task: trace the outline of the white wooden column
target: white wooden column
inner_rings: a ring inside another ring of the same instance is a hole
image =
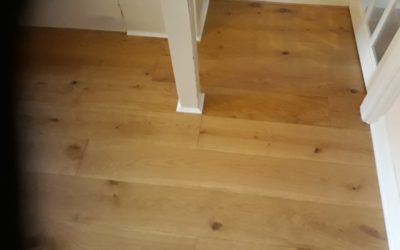
[[[165,27],[167,33],[170,52],[178,96],[177,112],[194,113],[201,114],[202,112],[204,100],[204,95],[200,90],[198,67],[197,46],[196,38],[194,6],[193,0],[161,0]]]

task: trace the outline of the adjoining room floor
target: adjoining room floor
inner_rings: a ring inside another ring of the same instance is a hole
[[[20,73],[19,120],[24,163],[26,223],[28,241],[41,249],[120,249],[257,250],[261,249],[276,250],[346,250],[387,249],[385,232],[369,129],[360,119],[359,106],[365,94],[349,13],[346,8],[226,1],[211,1],[204,34],[199,46],[201,89],[206,93],[205,110],[202,116],[175,113],[177,99],[167,43],[164,39],[129,37],[121,33],[40,28],[26,28],[27,37],[22,45],[21,57],[25,63],[24,70]]]

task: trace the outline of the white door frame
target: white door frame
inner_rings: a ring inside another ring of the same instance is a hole
[[[374,31],[371,33],[367,22],[368,18],[372,13],[373,7],[377,0],[373,0],[365,14],[361,0],[349,0],[349,6],[361,65],[365,83],[367,90],[367,94],[360,108],[362,119],[366,122],[370,124],[374,123],[390,109],[396,99],[400,94],[400,40],[400,31],[398,31],[387,49],[385,54],[378,64],[374,53],[373,46],[383,28],[385,23],[388,19],[391,9],[395,7],[397,0],[388,0],[388,5],[383,14]]]
[[[365,15],[364,13],[363,6],[361,0],[349,0],[349,8],[351,16],[353,27],[355,37],[361,66],[365,85],[368,91],[371,79],[376,69],[377,65],[372,45],[371,35],[367,24],[364,17],[369,15],[371,11],[370,8]]]
[[[400,31],[399,29],[393,40],[379,64],[371,80],[367,95],[364,100],[360,108],[362,117],[364,121],[370,124],[374,123],[390,109],[398,97],[400,97]]]

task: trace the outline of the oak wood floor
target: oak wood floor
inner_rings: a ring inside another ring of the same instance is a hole
[[[120,33],[38,28],[26,28],[26,38],[21,46],[21,57],[25,63],[20,75],[19,113],[20,139],[24,159],[26,235],[32,249],[116,249],[253,250],[267,249],[276,250],[348,250],[387,249],[386,239],[369,129],[360,119],[359,106],[365,93],[349,15],[347,8],[227,1],[211,1],[203,38],[199,46],[201,87],[206,94],[205,108],[202,116],[175,113],[177,98],[166,40],[125,36]]]

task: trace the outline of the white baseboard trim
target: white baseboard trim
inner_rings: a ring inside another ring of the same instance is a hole
[[[146,37],[163,38],[168,38],[167,34],[166,33],[156,32],[141,31],[133,30],[128,30],[127,33],[128,36],[139,36]]]
[[[200,95],[200,104],[199,108],[187,107],[182,107],[179,101],[178,102],[177,106],[176,111],[182,113],[202,114],[204,103],[205,95],[206,94],[202,93]]]
[[[202,6],[200,17],[197,24],[197,41],[201,41],[202,36],[203,34],[206,18],[208,10],[209,4],[209,0],[204,0]]]
[[[319,5],[338,6],[349,6],[349,0],[238,0],[241,1],[250,1],[269,2],[281,3],[298,4],[302,4]]]
[[[385,221],[386,231],[388,238],[389,250],[400,250],[400,191],[397,182],[395,167],[391,153],[389,141],[385,123],[385,118],[382,118],[371,126],[371,132],[374,150],[377,172],[382,203]]]

